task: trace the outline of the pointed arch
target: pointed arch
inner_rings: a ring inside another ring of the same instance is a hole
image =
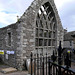
[[[57,25],[56,24],[56,20],[55,15],[51,6],[49,2],[47,2],[42,5],[41,6],[39,10],[38,11],[36,19],[36,30],[35,34],[36,32],[35,39],[35,44],[36,42],[35,47],[38,51],[39,49],[42,50],[42,53],[44,49],[48,49],[55,48],[55,44],[56,40],[55,37],[56,39],[56,29]],[[36,36],[37,35],[39,36]]]

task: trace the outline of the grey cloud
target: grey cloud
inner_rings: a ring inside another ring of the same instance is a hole
[[[61,7],[63,8],[59,9],[59,13],[63,27],[66,28],[67,26],[68,31],[74,31],[75,29],[75,1],[72,2],[64,4],[65,5]]]
[[[1,4],[4,10],[9,12],[13,12],[13,11],[18,13],[22,15],[31,3],[33,0],[17,0],[19,1],[15,0],[1,0],[0,4]],[[4,3],[4,1],[5,1],[5,2]]]

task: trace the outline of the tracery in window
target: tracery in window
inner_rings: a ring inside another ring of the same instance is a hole
[[[52,47],[52,50],[55,46],[56,38],[55,40],[56,34],[55,36],[56,32],[56,21],[54,13],[52,8],[49,3],[49,2],[46,3],[40,7],[40,9],[38,11],[36,21],[36,27],[35,32],[36,30],[35,34],[36,32],[35,38],[36,36],[35,41],[35,49],[38,48],[38,51],[40,46],[42,49],[43,50],[46,46],[46,49],[51,49]]]

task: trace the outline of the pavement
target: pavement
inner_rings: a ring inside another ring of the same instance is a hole
[[[14,72],[8,73],[5,74],[1,72],[0,72],[0,75],[31,75],[27,73],[29,72],[27,71],[18,71]],[[1,69],[10,67],[6,65],[0,65],[0,71],[2,70]],[[72,64],[71,68],[75,70],[75,63],[72,63]]]
[[[2,73],[1,70],[4,68],[9,68],[9,66],[5,65],[0,65],[0,71],[0,75],[29,75],[28,72],[29,71],[19,71],[8,73]]]
[[[71,68],[75,70],[75,63],[72,62],[71,65],[72,63]]]
[[[0,75],[28,75],[28,72],[26,71],[16,71],[18,72],[14,72],[5,74],[0,72]]]

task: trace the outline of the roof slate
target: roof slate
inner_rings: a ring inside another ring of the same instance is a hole
[[[68,41],[73,40],[72,34],[73,35],[75,35],[75,31],[71,31],[73,32],[67,32],[64,36],[64,41]]]

